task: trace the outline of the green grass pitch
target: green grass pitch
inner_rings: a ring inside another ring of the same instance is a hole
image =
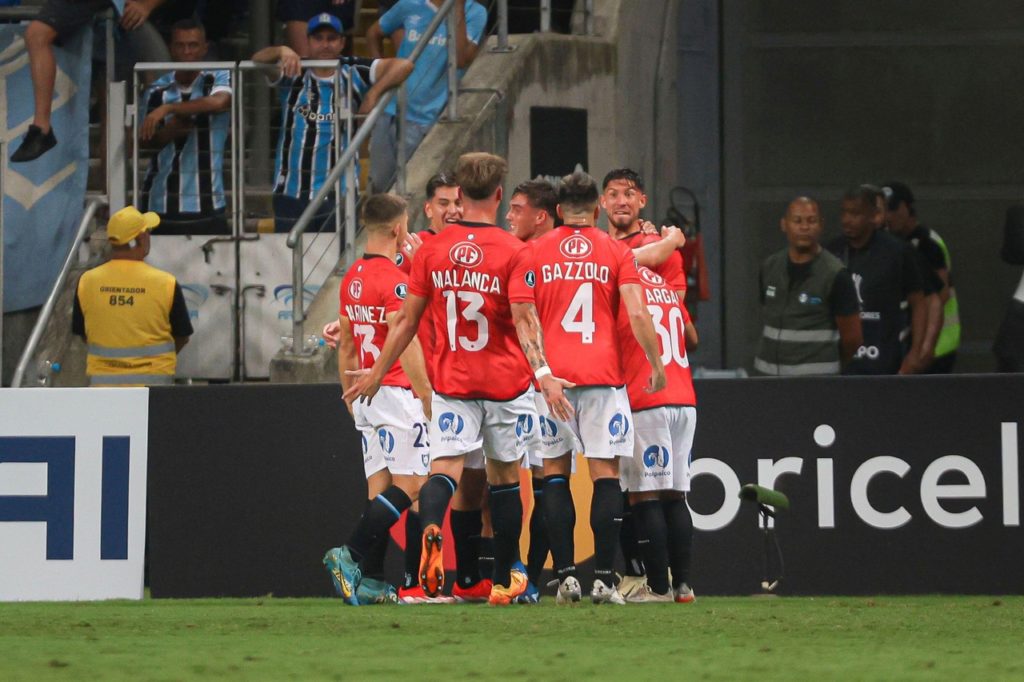
[[[613,679],[618,681],[688,679],[736,680],[887,679],[1024,679],[1024,597],[929,597],[739,598],[699,598],[694,605],[557,606],[547,597],[540,605],[499,608],[478,605],[374,606],[355,608],[328,599],[152,600],[133,602],[0,604],[0,680],[215,679],[278,680]]]

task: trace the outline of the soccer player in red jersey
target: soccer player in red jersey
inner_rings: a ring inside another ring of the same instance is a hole
[[[364,469],[368,484],[369,504],[346,546],[330,549],[323,558],[338,592],[349,603],[356,605],[384,601],[398,601],[394,589],[383,580],[383,564],[390,528],[417,497],[429,468],[428,423],[432,393],[420,347],[415,341],[406,348],[400,360],[383,378],[379,397],[372,405],[348,404],[363,442]],[[339,375],[344,390],[354,382],[351,372],[372,366],[407,295],[407,278],[393,262],[397,246],[405,240],[407,229],[406,202],[393,194],[372,195],[364,205],[361,218],[368,236],[365,255],[351,266],[340,286]],[[419,536],[407,539],[415,548]]]
[[[601,200],[601,205],[607,215],[609,235],[632,248],[636,248],[658,242],[662,239],[657,235],[643,233],[640,211],[648,204],[642,177],[635,171],[623,168],[610,171],[604,178]],[[674,241],[671,250],[665,253],[662,260],[654,261],[640,259],[638,263],[653,269],[665,279],[680,296],[685,296],[686,281],[681,254],[677,251],[685,242],[685,238],[679,230],[669,233]]]
[[[561,179],[558,212],[564,224],[532,244],[537,281],[534,294],[547,345],[551,370],[576,385],[565,392],[576,413],[567,423],[586,455],[594,488],[590,519],[595,543],[595,578],[591,596],[593,602],[625,603],[615,588],[613,568],[622,510],[618,457],[632,457],[633,444],[632,421],[619,353],[620,343],[616,319],[621,300],[629,314],[631,333],[645,350],[649,361],[648,390],[658,391],[665,387],[665,375],[651,318],[642,298],[642,290],[632,251],[593,226],[597,218],[599,194],[596,180],[580,171]],[[544,505],[559,586],[557,603],[580,599],[580,585],[575,575],[573,534],[574,508],[568,481],[572,456],[571,443],[559,454],[544,453]]]
[[[435,331],[434,394],[430,432],[432,473],[420,492],[420,513],[424,527],[420,577],[425,593],[434,597],[443,586],[444,574],[441,552],[441,521],[462,472],[465,455],[482,446],[486,457],[495,552],[491,605],[508,604],[525,590],[527,579],[524,573],[512,570],[522,525],[518,462],[535,438],[537,416],[532,394],[532,379],[537,378],[553,415],[567,420],[573,411],[562,390],[569,383],[554,376],[547,363],[533,295],[534,276],[528,248],[495,224],[507,165],[503,158],[482,152],[461,155],[455,173],[463,200],[463,219],[426,243],[414,259],[408,297],[373,369],[346,392],[346,398],[372,400],[388,370],[414,336],[424,309],[430,308]]]
[[[688,584],[692,538],[692,520],[685,498],[690,486],[689,464],[696,423],[696,398],[686,350],[696,348],[697,333],[677,292],[661,276],[642,266],[639,271],[646,306],[651,314],[668,380],[667,388],[657,393],[646,392],[648,368],[644,351],[628,334],[630,323],[626,310],[620,309],[618,320],[623,362],[634,423],[634,455],[622,464],[622,485],[629,495],[646,569],[647,583],[626,598],[630,602],[692,602],[695,596]],[[669,568],[673,584],[669,584]]]
[[[423,208],[428,224],[427,228],[416,233],[410,233],[409,238],[399,249],[396,259],[396,263],[402,271],[408,275],[411,271],[412,260],[415,253],[423,242],[438,234],[449,224],[457,222],[462,217],[462,208],[457,185],[452,174],[446,170],[431,177],[426,186],[426,199]]]

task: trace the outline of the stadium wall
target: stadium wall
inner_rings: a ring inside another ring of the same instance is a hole
[[[736,498],[740,484],[756,481],[790,496],[791,510],[780,514],[774,529],[786,562],[781,594],[1021,593],[1024,589],[1017,566],[1024,560],[1024,537],[1020,532],[1020,446],[1024,408],[1024,378],[1008,376],[962,377],[708,380],[696,382],[700,402],[690,501],[697,527],[693,583],[700,594],[744,594],[758,591],[765,551],[754,508]],[[359,438],[341,405],[337,385],[307,386],[235,386],[150,389],[149,434],[149,579],[153,597],[328,595],[330,587],[319,558],[346,538],[366,503]],[[579,513],[581,533],[585,536],[586,509]],[[391,578],[397,581],[401,569],[391,561]],[[588,494],[577,494],[578,505],[589,505]]]

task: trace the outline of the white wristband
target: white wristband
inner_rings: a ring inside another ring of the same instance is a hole
[[[535,377],[538,381],[544,377],[553,374],[549,366],[545,365],[535,371]]]

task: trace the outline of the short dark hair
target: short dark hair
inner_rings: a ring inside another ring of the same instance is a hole
[[[176,31],[200,30],[202,32],[205,40],[206,35],[206,31],[202,22],[195,16],[185,17],[174,22],[171,27],[171,35]]]
[[[479,201],[487,199],[493,195],[501,185],[507,171],[507,162],[502,157],[485,152],[470,152],[460,156],[455,169],[455,178],[464,195],[470,199]]]
[[[600,195],[596,181],[593,177],[582,171],[577,171],[562,178],[559,188],[558,197],[558,202],[564,213],[579,213],[592,210],[597,206]]]
[[[602,185],[602,191],[606,189],[611,182],[617,180],[625,180],[629,182],[642,192],[645,192],[644,182],[641,175],[637,172],[628,168],[620,168],[609,171],[605,176]]]
[[[841,199],[846,200],[854,200],[859,201],[877,210],[879,198],[884,198],[884,194],[880,188],[875,185],[865,183],[860,185],[848,188]]]
[[[429,201],[434,197],[438,188],[443,187],[458,187],[453,175],[450,171],[441,171],[430,178],[426,186],[426,199]]]
[[[885,195],[887,208],[892,211],[898,209],[900,203],[906,203],[910,215],[916,215],[916,211],[914,207],[915,198],[912,191],[909,186],[902,182],[896,181],[888,181],[882,186],[882,190]]]
[[[361,209],[361,219],[364,227],[372,231],[385,226],[391,226],[401,218],[407,211],[407,203],[405,199],[397,195],[388,193],[382,193],[369,196]]]
[[[535,209],[543,210],[557,222],[557,208],[559,201],[559,195],[554,185],[547,180],[540,178],[525,181],[516,186],[512,194],[521,194],[525,196],[529,205]]]

